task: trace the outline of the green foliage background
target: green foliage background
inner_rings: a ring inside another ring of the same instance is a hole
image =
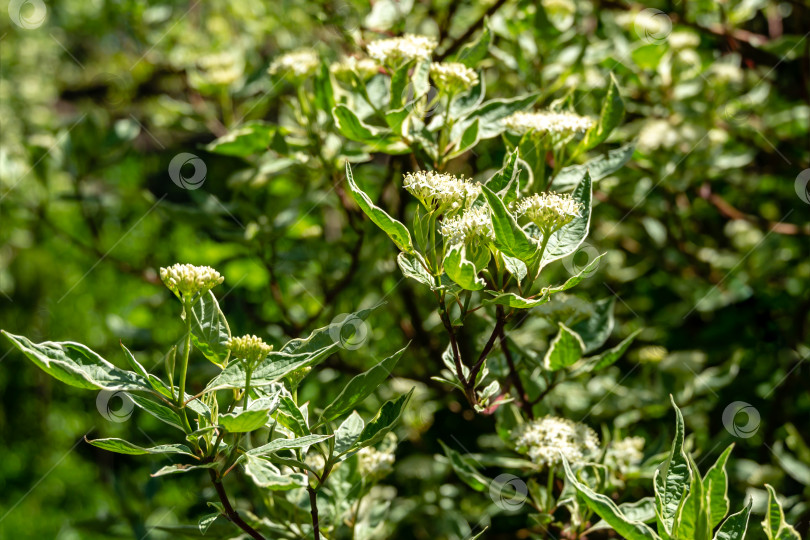
[[[488,99],[540,92],[539,106],[570,94],[579,113],[597,116],[612,71],[621,88],[628,114],[608,144],[637,140],[631,163],[596,184],[590,244],[607,257],[574,294],[593,299],[616,297],[616,324],[610,346],[643,327],[626,358],[585,384],[561,386],[548,396],[549,408],[595,427],[646,437],[648,457],[667,450],[672,433],[669,393],[683,408],[693,453],[711,463],[729,442],[738,441],[730,465],[733,508],[753,494],[755,513],[765,510],[764,481],[786,496],[787,519],[807,536],[810,513],[810,450],[808,446],[810,323],[810,206],[797,194],[795,178],[810,165],[810,42],[805,33],[810,11],[803,2],[661,2],[643,6],[622,2],[567,1],[427,2],[267,2],[225,1],[157,3],[132,0],[117,2],[50,1],[43,25],[23,30],[0,9],[0,327],[34,340],[81,341],[121,366],[120,339],[151,368],[182,331],[171,295],[161,284],[156,269],[178,261],[212,265],[226,276],[220,302],[235,333],[257,333],[278,344],[330,323],[336,316],[386,300],[370,318],[367,346],[334,356],[302,389],[302,396],[330,396],[341,382],[413,340],[392,378],[367,404],[370,413],[385,399],[418,385],[402,425],[395,473],[385,481],[397,494],[388,535],[400,538],[467,538],[492,516],[488,538],[522,538],[526,517],[498,514],[488,497],[467,490],[443,459],[439,439],[470,453],[490,449],[493,417],[473,414],[459,393],[433,381],[445,343],[431,295],[400,275],[391,242],[348,201],[337,155],[351,155],[364,188],[400,215],[411,203],[399,188],[412,163],[400,156],[369,155],[334,135],[322,139],[323,160],[288,147],[285,153],[261,141],[248,159],[208,152],[207,144],[252,120],[266,120],[288,137],[296,83],[271,79],[265,70],[277,54],[303,46],[315,48],[326,63],[361,49],[357,41],[405,31],[441,36],[439,52],[476,36],[486,10],[494,38],[483,67]],[[138,411],[123,423],[110,422],[97,411],[94,393],[63,387],[29,364],[4,341],[0,347],[0,536],[6,538],[169,538],[163,527],[194,524],[213,495],[199,478],[152,479],[163,460],[111,455],[81,442],[83,436],[119,436],[143,442],[164,428]],[[473,176],[498,169],[504,158],[503,143],[493,138],[451,163],[451,170]],[[168,163],[182,151],[202,158],[208,173],[201,189],[183,190],[167,176]],[[205,58],[226,50],[245,63],[239,80],[224,88],[205,82]],[[723,425],[723,411],[735,400],[752,404],[762,418],[752,438],[735,438]],[[652,34],[636,21],[644,8],[661,9],[672,23],[671,33]],[[215,367],[198,361],[191,385],[214,375]],[[644,495],[637,484],[621,496]]]

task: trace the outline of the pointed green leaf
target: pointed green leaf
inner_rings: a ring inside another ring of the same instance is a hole
[[[610,82],[600,114],[598,121],[588,130],[580,143],[574,153],[575,155],[592,148],[606,140],[611,131],[618,126],[624,115],[624,104],[615,78],[612,73]]]
[[[369,218],[381,229],[387,234],[400,250],[410,254],[415,252],[410,234],[407,228],[400,222],[378,207],[374,205],[370,198],[355,183],[349,163],[347,161],[346,166],[346,177],[349,188],[353,198],[358,205]]]
[[[366,425],[355,443],[355,448],[360,448],[373,445],[380,441],[389,432],[394,428],[412,395],[414,390],[412,389],[406,394],[404,394],[394,400],[386,401],[373,419]]]
[[[107,438],[93,440],[85,439],[89,444],[105,450],[121,454],[132,455],[161,454],[182,454],[191,456],[195,456],[187,446],[180,444],[174,444],[160,445],[149,448],[141,447],[122,439],[114,438]]]
[[[553,261],[557,260],[575,252],[585,239],[588,233],[591,215],[592,195],[592,182],[587,170],[571,196],[583,206],[582,216],[575,218],[569,223],[551,235],[543,255],[543,266]]]
[[[146,378],[138,374],[117,368],[84,345],[73,342],[46,342],[35,344],[25,337],[11,334],[3,330],[3,334],[38,367],[53,377],[68,385],[84,389],[127,390],[153,391]]]
[[[684,424],[681,412],[671,396],[672,403],[676,414],[676,431],[667,464],[665,474],[659,477],[659,481],[656,485],[656,500],[660,507],[664,527],[667,533],[672,534],[674,523],[685,501],[691,478],[691,472],[683,449],[684,437]]]
[[[630,143],[619,148],[610,150],[605,154],[596,157],[583,164],[572,165],[561,169],[553,179],[551,186],[554,191],[563,192],[574,188],[584,175],[586,171],[590,174],[592,181],[595,182],[617,171],[629,161],[635,150],[635,143]]]
[[[260,410],[251,410],[250,409],[237,413],[229,413],[219,414],[218,419],[218,423],[222,428],[231,433],[244,433],[256,430],[264,426],[269,421],[270,409]]]
[[[483,192],[492,211],[492,220],[495,237],[495,246],[504,253],[525,262],[533,261],[537,254],[538,246],[518,224],[514,217],[508,210],[501,199],[487,186],[482,186]]]
[[[246,453],[255,456],[263,456],[275,453],[279,451],[287,449],[307,447],[331,438],[334,435],[323,435],[315,434],[289,439],[280,438],[266,444],[250,450]]]
[[[353,411],[341,424],[335,432],[335,440],[334,455],[340,455],[346,453],[351,449],[359,437],[364,428],[364,421],[356,411]]]
[[[463,245],[454,245],[447,253],[443,262],[444,270],[451,279],[463,289],[472,291],[483,289],[486,284],[483,279],[479,278],[475,265],[466,258],[465,249]]]
[[[452,61],[459,62],[471,68],[475,68],[477,64],[486,58],[488,54],[489,47],[492,41],[492,33],[489,27],[489,21],[485,18],[482,32],[475,41],[465,44],[454,57]]]
[[[728,480],[725,467],[734,444],[730,444],[719,457],[706,474],[704,478],[704,484],[709,495],[710,507],[711,528],[714,529],[723,519],[728,513],[730,506],[729,500],[727,496]]]
[[[231,336],[231,332],[224,314],[221,310],[213,292],[209,291],[206,295],[201,296],[197,303],[193,306],[191,320],[192,340],[195,346],[208,360],[221,367],[225,366],[230,355],[227,343]]]
[[[765,486],[768,492],[768,505],[767,512],[763,521],[762,526],[769,540],[800,540],[799,534],[791,525],[786,522],[782,506],[773,487],[767,484]]]
[[[613,329],[614,324],[613,313],[615,302],[615,296],[611,296],[593,303],[593,314],[587,319],[576,324],[571,327],[582,339],[585,346],[585,353],[588,354],[602,346],[608,339]]]
[[[274,465],[269,461],[263,458],[248,454],[245,454],[244,466],[246,474],[250,477],[257,486],[275,491],[285,491],[307,486],[307,476],[297,472],[289,472],[283,473]]]
[[[660,540],[653,530],[642,522],[631,519],[623,514],[610,497],[595,492],[577,480],[567,460],[563,457],[563,464],[567,480],[583,498],[590,509],[609,524],[622,537],[628,540]]]
[[[174,474],[180,474],[198,470],[216,468],[219,464],[215,462],[209,462],[211,463],[195,464],[175,464],[164,466],[156,472],[150,475],[153,477],[159,477]]]
[[[544,357],[543,364],[546,370],[551,371],[556,371],[571,366],[581,358],[584,346],[580,337],[570,329],[562,323],[559,323],[559,331],[556,337],[550,342],[549,347]]]
[[[739,512],[728,517],[723,523],[716,533],[713,540],[744,540],[747,531],[748,521],[753,500],[749,499],[748,504]]]
[[[623,356],[636,337],[641,333],[642,329],[638,329],[613,348],[611,348],[598,355],[588,358],[589,371],[597,371],[610,366]]]
[[[486,492],[493,481],[482,474],[462,457],[458,452],[448,447],[443,441],[438,440],[458,477],[473,489],[480,492]]]

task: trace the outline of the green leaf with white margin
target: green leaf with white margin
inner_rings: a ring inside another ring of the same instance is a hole
[[[483,289],[486,284],[484,280],[478,277],[478,273],[474,264],[467,259],[465,253],[465,246],[458,244],[451,247],[444,259],[443,264],[444,270],[451,279],[463,289],[473,291]]]
[[[335,124],[342,135],[351,140],[364,143],[374,150],[382,149],[391,144],[399,142],[399,138],[389,130],[384,130],[368,125],[361,121],[355,113],[343,104],[336,106],[332,111],[333,117]]]
[[[198,527],[202,535],[205,535],[210,527],[216,520],[221,514],[219,511],[214,513],[208,514],[201,517],[198,522]]]
[[[376,415],[364,428],[354,445],[354,448],[361,448],[373,445],[380,441],[389,432],[394,428],[413,393],[414,389],[412,389],[406,394],[404,394],[394,400],[386,401]]]
[[[153,477],[159,477],[173,474],[177,474],[206,469],[210,469],[218,467],[220,463],[214,462],[208,462],[210,463],[196,464],[175,464],[164,466],[156,472],[150,475]]]
[[[800,540],[799,534],[791,525],[786,522],[783,510],[773,486],[765,484],[768,494],[768,505],[767,512],[763,521],[762,526],[769,540]]]
[[[353,411],[340,425],[335,432],[335,436],[334,455],[341,455],[349,451],[357,440],[364,429],[364,421],[356,411]]]
[[[592,189],[591,178],[587,170],[571,196],[582,205],[583,210],[581,217],[576,217],[569,223],[551,235],[542,258],[543,266],[551,262],[564,257],[576,251],[587,236],[591,217]]]
[[[219,414],[218,419],[219,425],[228,432],[233,433],[243,433],[250,432],[265,426],[269,420],[270,409],[258,410],[253,410],[249,409],[238,413],[227,413]]]
[[[558,292],[562,292],[574,287],[587,278],[594,272],[600,263],[601,259],[605,254],[600,254],[583,269],[578,273],[567,280],[561,285],[553,287],[547,287],[543,289],[543,293],[550,295]]]
[[[635,150],[635,143],[630,143],[619,148],[613,149],[604,154],[590,160],[583,164],[570,165],[560,170],[552,180],[551,187],[554,191],[563,192],[574,188],[586,172],[590,174],[592,181],[596,182],[620,169],[630,160]]]
[[[667,464],[665,473],[657,477],[654,484],[655,490],[656,504],[660,513],[661,524],[667,534],[671,535],[676,518],[681,512],[691,480],[691,473],[683,447],[685,434],[683,417],[672,396],[670,396],[676,415],[676,431]]]
[[[361,402],[378,388],[381,383],[390,376],[395,366],[407,348],[409,344],[378,363],[370,369],[354,377],[343,389],[340,393],[322,412],[318,425],[335,419]]]
[[[246,474],[250,477],[257,486],[275,491],[285,491],[307,486],[307,476],[297,472],[287,472],[283,473],[274,465],[269,461],[263,458],[248,454],[246,454],[244,466]]]
[[[340,327],[333,324],[313,330],[307,338],[297,338],[291,340],[281,347],[279,352],[294,355],[305,353],[313,353],[321,351],[326,348],[339,342],[340,338]],[[372,312],[386,303],[380,302],[374,306],[351,313],[340,323],[344,325],[351,321],[351,323],[365,321]]]
[[[577,362],[582,356],[584,345],[579,335],[574,332],[562,323],[558,323],[559,331],[557,335],[550,343],[543,360],[543,364],[546,370],[551,371],[556,371],[570,366]]]
[[[418,253],[411,255],[401,252],[397,255],[397,262],[404,276],[415,280],[430,287],[432,289],[436,288],[434,277],[427,271],[420,261],[421,255]]]
[[[613,330],[614,324],[613,312],[616,296],[611,296],[593,303],[593,313],[589,318],[576,324],[571,327],[582,339],[585,346],[585,353],[588,354],[602,346],[607,340]]]
[[[269,454],[273,454],[282,450],[307,447],[331,438],[333,435],[327,435],[314,434],[290,439],[280,438],[258,447],[251,449],[246,453],[255,456],[264,456]]]
[[[748,504],[739,512],[728,517],[720,527],[714,536],[713,540],[744,540],[747,531],[748,521],[752,505],[752,499],[749,499]]]
[[[131,368],[138,374],[147,379],[150,385],[155,392],[167,398],[172,399],[172,394],[171,392],[164,382],[154,375],[150,374],[146,370],[135,357],[133,353],[120,341],[118,341],[125,354],[125,357]]]
[[[455,146],[449,156],[451,159],[459,156],[475,146],[479,142],[480,124],[479,119],[475,119],[473,123],[468,126],[462,134],[457,146]]]
[[[636,337],[641,333],[642,329],[638,329],[614,347],[609,349],[598,355],[588,358],[589,371],[591,372],[600,370],[610,366],[623,356]]]
[[[623,538],[630,540],[660,540],[659,536],[649,527],[642,522],[630,518],[621,512],[612,499],[605,495],[597,493],[577,480],[567,460],[563,456],[563,464],[567,481],[574,487],[590,509],[604,520]]]
[[[508,210],[501,199],[487,186],[482,186],[482,190],[492,211],[492,217],[493,230],[496,236],[494,243],[497,248],[504,253],[525,262],[530,262],[537,256],[538,246],[518,224],[514,217]]]
[[[483,303],[488,304],[497,304],[520,309],[528,309],[547,303],[550,299],[549,294],[544,294],[536,298],[524,298],[513,293],[501,293],[496,295],[492,298],[487,298],[483,300]],[[486,291],[492,294],[494,294],[494,291]]]
[[[475,41],[465,44],[457,54],[452,59],[452,61],[461,63],[470,68],[475,68],[477,64],[487,57],[490,45],[492,41],[492,33],[489,26],[489,20],[485,17],[483,25],[483,30],[479,36]]]
[[[519,283],[526,277],[528,269],[525,263],[520,260],[502,253],[501,254],[505,267],[513,277],[514,276],[518,283]]]
[[[159,420],[180,430],[184,430],[182,421],[178,412],[165,404],[149,397],[139,395],[133,393],[126,396],[137,406]]]
[[[243,157],[264,153],[270,145],[273,135],[279,132],[279,127],[262,121],[254,121],[243,124],[240,128],[231,130],[225,135],[218,138],[206,146],[206,150],[213,153],[230,156]]]
[[[612,130],[619,125],[624,115],[624,104],[619,89],[618,85],[613,74],[611,72],[610,83],[600,112],[600,116],[596,123],[586,132],[573,154],[577,155],[582,152],[593,148],[600,143],[606,140]]]
[[[230,354],[227,344],[231,336],[230,328],[213,292],[209,291],[201,297],[191,310],[191,337],[195,346],[206,358],[219,367],[225,367]]]
[[[401,251],[411,254],[415,252],[410,234],[405,225],[393,218],[382,209],[374,205],[370,198],[358,187],[353,178],[350,165],[347,161],[346,166],[346,177],[352,197],[365,214],[381,229],[386,233]]]
[[[43,342],[36,345],[26,337],[12,334],[4,330],[0,332],[4,335],[37,366],[51,376],[64,383],[78,388],[115,391],[120,390],[135,390],[152,392],[151,386],[143,376],[130,371],[119,369],[86,346],[76,342]]]
[[[710,527],[709,504],[699,470],[691,455],[687,455],[689,465],[691,473],[691,482],[689,492],[680,515],[675,521],[672,534],[673,538],[689,538],[693,540],[710,540],[712,528]]]
[[[86,442],[99,448],[116,453],[130,455],[163,454],[181,454],[195,457],[188,446],[180,444],[174,444],[160,445],[149,448],[141,447],[125,440],[116,438],[110,438],[91,440],[85,438]]]
[[[441,446],[451,465],[459,478],[476,491],[483,492],[488,490],[493,481],[482,474],[462,457],[458,452],[448,447],[443,441],[439,440]]]
[[[310,434],[307,420],[300,409],[298,408],[290,397],[283,396],[280,401],[278,412],[276,419],[285,427],[289,429],[299,437],[303,437]]]
[[[730,508],[730,503],[727,496],[728,480],[726,469],[726,464],[734,445],[732,442],[723,452],[705,475],[703,482],[709,497],[710,507],[710,526],[712,530],[725,518]]]
[[[645,497],[637,501],[624,503],[617,506],[619,510],[628,520],[647,523],[655,521],[655,502],[653,497]],[[585,532],[585,534],[595,531],[606,529],[612,529],[612,527],[608,522],[601,520]]]
[[[487,180],[486,184],[493,192],[497,193],[506,188],[510,183],[514,181],[517,175],[517,163],[519,156],[519,150],[515,149],[505,157],[503,167]]]

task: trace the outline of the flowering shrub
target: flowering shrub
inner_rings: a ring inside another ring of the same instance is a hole
[[[496,2],[489,6],[380,1],[361,9],[352,2],[251,4],[238,0],[227,5],[157,6],[99,12],[103,41],[83,26],[95,6],[45,9],[51,18],[14,18],[1,78],[16,94],[0,106],[9,115],[0,149],[0,209],[9,219],[0,232],[0,293],[10,301],[0,320],[9,350],[0,381],[14,415],[0,416],[9,502],[0,520],[0,537],[78,536],[312,538],[610,538],[681,539],[800,538],[807,528],[810,451],[800,423],[810,408],[796,385],[806,367],[806,228],[807,176],[790,168],[806,161],[806,103],[783,83],[802,60],[801,5],[677,5],[668,11],[582,1]],[[71,497],[35,492],[37,466],[50,465],[83,509],[70,508]],[[43,77],[31,68],[55,57],[68,68]],[[82,43],[122,44],[118,55],[95,54]],[[98,417],[75,388],[95,391]],[[71,467],[56,467],[79,433],[87,439],[65,455]],[[676,412],[675,431],[668,431],[669,394]],[[50,508],[49,516],[30,520],[35,507]],[[41,371],[73,388],[51,387]],[[23,354],[40,370],[20,367]]]

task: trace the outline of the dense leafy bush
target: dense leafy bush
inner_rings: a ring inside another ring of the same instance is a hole
[[[810,458],[806,429],[810,400],[801,383],[807,377],[810,175],[807,7],[796,3],[686,3],[644,6],[574,0],[478,4],[378,2],[77,3],[10,2],[1,29],[3,134],[0,143],[0,281],[3,339],[2,535],[17,538],[197,537],[312,538],[800,538],[809,530]]]

